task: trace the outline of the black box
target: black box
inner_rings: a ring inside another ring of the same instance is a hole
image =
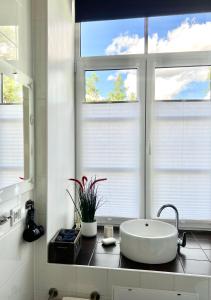
[[[74,241],[73,242],[69,241],[66,241],[58,240],[58,236],[60,235],[61,231],[68,231],[68,229],[60,229],[56,234],[51,240],[49,244],[48,251],[48,262],[51,263],[71,264],[75,263],[81,247],[81,236],[80,231],[76,230],[74,231],[77,235]]]

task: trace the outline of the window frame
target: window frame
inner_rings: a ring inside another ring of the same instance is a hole
[[[31,191],[34,187],[34,121],[34,117],[33,96],[34,92],[33,85],[33,80],[27,75],[23,73],[18,70],[13,66],[7,62],[3,61],[0,61],[0,73],[3,73],[4,75],[11,76],[17,74],[19,84],[20,82],[23,86],[23,89],[27,87],[28,95],[28,112],[26,115],[26,121],[24,125],[24,129],[26,132],[24,147],[28,144],[27,158],[28,158],[27,166],[24,165],[24,172],[26,166],[28,169],[28,178],[17,183],[1,188],[0,191],[1,196],[0,199],[0,204],[4,203],[10,200],[15,197],[20,197],[21,194]],[[0,103],[0,105],[14,105],[12,104],[4,103]]]
[[[137,91],[138,99],[140,99],[140,94],[141,86],[143,86],[142,92],[142,106],[144,119],[142,127],[144,140],[144,147],[141,159],[144,163],[144,168],[142,171],[144,180],[142,184],[144,193],[143,197],[144,203],[141,203],[140,208],[142,207],[144,212],[143,216],[140,215],[140,218],[151,218],[150,214],[151,196],[150,188],[151,180],[151,165],[150,161],[151,143],[151,120],[152,104],[154,100],[155,86],[155,68],[168,67],[179,67],[202,66],[207,66],[211,65],[211,51],[199,51],[167,53],[149,53],[139,54],[117,55],[107,56],[85,57],[80,57],[80,24],[76,24],[75,33],[75,66],[76,80],[75,84],[76,98],[75,112],[76,112],[75,128],[76,132],[75,136],[75,141],[76,149],[80,149],[79,139],[78,106],[84,95],[85,87],[84,71],[89,70],[129,69],[138,68],[143,68],[140,78],[137,78],[138,87]],[[211,229],[211,220],[180,220],[180,227],[186,229]],[[113,224],[118,224],[129,218],[112,218],[104,216],[98,219],[99,223],[104,224],[108,223]],[[145,24],[145,50],[147,50],[147,26],[148,22],[146,17]],[[80,163],[79,155],[75,155],[76,169],[76,178],[78,174],[78,166]],[[176,222],[173,220],[167,220],[163,220],[172,223]]]
[[[76,117],[76,138],[75,138],[77,153],[79,153],[75,158],[76,164],[76,177],[80,176],[79,175],[79,171],[81,168],[80,163],[80,129],[79,131],[80,124],[80,120],[79,116],[80,112],[79,108],[80,104],[84,101],[85,91],[85,71],[96,70],[100,70],[133,69],[137,69],[137,98],[140,104],[142,115],[142,121],[140,125],[140,135],[144,137],[142,142],[140,146],[142,154],[140,160],[143,164],[144,168],[140,169],[142,179],[144,180],[140,183],[141,185],[141,198],[144,199],[145,197],[145,131],[145,76],[146,62],[145,55],[143,55],[140,61],[140,57],[134,57],[130,54],[129,57],[120,56],[112,58],[108,57],[79,58],[77,62],[76,83]],[[126,218],[99,217],[101,218],[97,218],[99,223],[103,223],[110,222],[108,223],[118,224],[122,222]],[[143,219],[146,214],[145,201],[140,202],[140,214]],[[128,103],[126,101],[123,105]],[[88,103],[83,105],[90,105]],[[116,105],[113,102],[112,105]]]
[[[151,137],[152,124],[151,120],[152,112],[152,108],[154,100],[155,90],[155,69],[158,68],[179,67],[202,66],[206,66],[211,65],[211,51],[204,51],[202,52],[162,53],[154,54],[148,54],[147,63],[147,72],[146,95],[146,145],[148,145],[146,152],[146,205],[146,218],[151,218],[151,179],[152,179],[151,172],[151,155],[150,150],[152,146]],[[185,229],[211,229],[211,220],[180,220],[180,226]],[[168,223],[172,223],[175,221],[165,219]]]

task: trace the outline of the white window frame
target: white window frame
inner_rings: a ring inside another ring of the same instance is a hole
[[[78,106],[81,101],[84,101],[85,91],[85,71],[94,70],[131,69],[136,68],[138,73],[137,82],[137,87],[138,99],[141,99],[140,103],[144,118],[144,124],[141,124],[141,134],[144,138],[144,149],[142,149],[142,153],[141,161],[143,161],[145,166],[141,171],[141,177],[145,179],[140,183],[143,194],[144,203],[141,203],[140,208],[144,215],[140,215],[140,218],[150,218],[151,193],[150,188],[151,169],[150,156],[151,142],[150,138],[151,134],[151,118],[152,104],[154,100],[155,86],[155,68],[168,67],[179,67],[202,66],[206,66],[211,65],[211,51],[166,53],[139,54],[86,57],[80,57],[80,24],[76,24],[76,29],[75,33],[76,41],[75,53],[76,63],[76,139],[76,152],[80,151],[80,143],[78,118],[77,114],[79,113]],[[180,228],[189,229],[207,229],[211,230],[211,220],[198,221],[194,220],[180,220]],[[126,219],[124,218],[119,218],[101,217],[98,221],[101,223],[119,224]],[[80,161],[80,154],[75,157],[76,165],[76,177],[77,177]],[[174,220],[163,220],[173,224]]]
[[[27,136],[25,136],[24,153],[25,158],[23,159],[28,163],[24,163],[24,169],[27,170],[28,175],[27,179],[20,182],[0,189],[0,204],[7,202],[16,197],[20,197],[20,195],[33,190],[34,186],[34,121],[33,123],[34,117],[33,96],[34,92],[33,87],[33,83],[32,79],[25,74],[16,69],[16,68],[7,62],[2,60],[0,63],[0,72],[8,76],[12,76],[12,75],[16,74],[19,83],[21,83],[24,87],[28,89],[28,110],[27,117],[24,121],[24,127],[27,132]],[[3,103],[2,105],[7,105]]]
[[[158,68],[179,67],[202,66],[211,66],[211,51],[205,51],[201,52],[191,52],[173,53],[169,53],[149,54],[147,60],[147,73],[146,96],[146,143],[148,146],[146,153],[146,218],[150,218],[151,212],[151,188],[150,190],[152,176],[151,175],[151,155],[150,150],[152,146],[151,141],[151,123],[152,107],[154,99],[155,91],[155,69]],[[186,220],[182,219],[184,220],[180,220],[180,227],[186,229],[211,229],[211,220]],[[164,220],[171,223],[172,223],[172,220]]]
[[[80,167],[80,151],[81,147],[80,142],[80,138],[79,121],[80,119],[78,114],[80,113],[79,106],[85,99],[85,71],[96,70],[100,70],[137,69],[137,98],[140,104],[141,108],[142,121],[140,130],[140,134],[143,138],[144,142],[142,141],[141,145],[142,149],[141,150],[142,156],[140,160],[143,164],[144,167],[140,169],[141,176],[144,180],[140,181],[141,189],[141,199],[145,199],[145,136],[145,71],[145,57],[140,58],[131,56],[129,57],[120,56],[112,59],[108,57],[84,58],[80,59],[80,60],[77,64],[76,89],[78,92],[76,98],[76,147],[77,151],[76,160],[76,176],[77,178],[79,173]],[[108,223],[118,224],[122,222],[125,218],[100,217],[98,220],[99,223]],[[145,203],[143,200],[140,206],[140,216],[144,219],[146,212]]]

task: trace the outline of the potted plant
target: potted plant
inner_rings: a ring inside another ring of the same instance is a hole
[[[81,180],[71,178],[68,180],[74,181],[76,185],[77,192],[77,196],[78,196],[75,201],[67,188],[67,191],[81,220],[81,231],[82,235],[88,237],[92,237],[96,236],[97,232],[97,223],[95,219],[95,214],[97,210],[102,204],[102,198],[99,198],[98,193],[98,184],[99,182],[107,180],[107,178],[96,179],[96,178],[88,180],[87,176],[83,176]]]

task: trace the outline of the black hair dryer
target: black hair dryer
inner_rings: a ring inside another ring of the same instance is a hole
[[[34,201],[30,200],[28,200],[25,205],[25,207],[27,210],[26,222],[25,229],[23,233],[23,239],[28,242],[32,242],[38,239],[43,235],[44,235],[44,227],[40,225],[37,225],[34,220],[35,218],[35,214]]]

